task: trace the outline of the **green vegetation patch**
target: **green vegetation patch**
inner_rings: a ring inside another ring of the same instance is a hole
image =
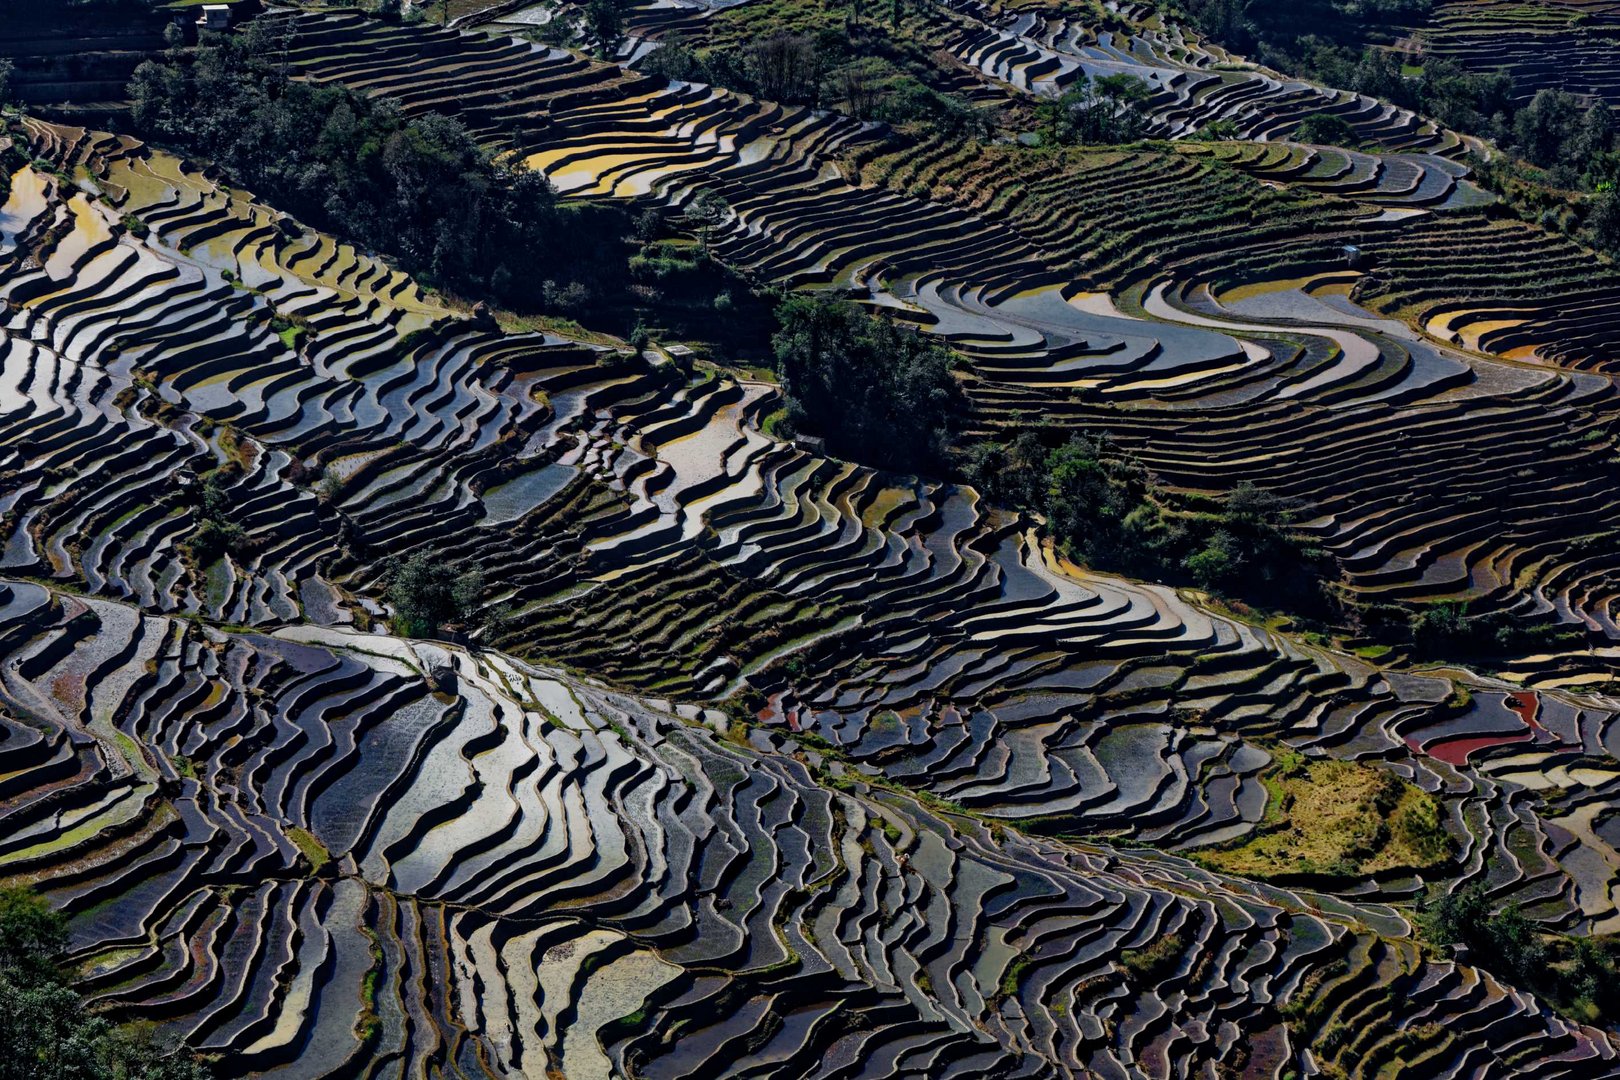
[[[1620,945],[1614,937],[1577,937],[1549,932],[1526,915],[1517,903],[1497,911],[1480,883],[1452,892],[1441,892],[1430,897],[1420,908],[1418,923],[1426,939],[1435,944],[1467,946],[1472,961],[1544,997],[1563,1014],[1584,1023],[1612,1023],[1620,1014]]]
[[[1174,973],[1188,944],[1181,934],[1169,934],[1140,949],[1123,950],[1120,961],[1127,974],[1134,982],[1144,986],[1157,986]]]
[[[313,871],[318,872],[333,859],[325,845],[308,830],[298,827],[290,827],[287,832],[289,838],[310,863]]]
[[[1259,829],[1241,842],[1196,856],[1211,869],[1265,879],[1304,876],[1354,877],[1401,868],[1423,869],[1443,863],[1454,850],[1440,804],[1431,796],[1386,770],[1356,762],[1306,759],[1284,749],[1263,781],[1269,793],[1266,815]]]

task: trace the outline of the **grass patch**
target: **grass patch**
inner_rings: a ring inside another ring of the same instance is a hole
[[[300,827],[291,827],[287,830],[289,838],[309,862],[313,871],[318,872],[331,861],[331,856],[324,844],[309,831]]]
[[[787,418],[787,409],[783,407],[775,410],[765,417],[761,424],[761,430],[767,437],[780,438],[777,433],[778,426]]]
[[[1004,973],[999,986],[999,997],[1005,999],[1015,995],[1022,981],[1026,971],[1034,964],[1033,957],[1021,952],[1009,965]]]
[[[1129,977],[1140,986],[1156,986],[1174,973],[1187,946],[1186,940],[1179,934],[1169,934],[1140,949],[1124,950],[1120,956],[1120,962]]]
[[[1291,751],[1279,751],[1273,767],[1262,778],[1269,795],[1265,816],[1256,832],[1236,843],[1196,855],[1198,861],[1211,869],[1263,879],[1304,875],[1348,878],[1400,868],[1425,869],[1444,862],[1454,851],[1440,805],[1433,797],[1388,771],[1355,762],[1304,759]]]

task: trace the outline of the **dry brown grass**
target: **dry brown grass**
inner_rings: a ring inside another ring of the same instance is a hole
[[[1255,833],[1235,844],[1199,855],[1200,861],[1213,869],[1262,878],[1299,875],[1355,876],[1403,868],[1421,869],[1440,863],[1451,854],[1452,842],[1444,830],[1442,808],[1431,796],[1384,769],[1354,762],[1321,760],[1304,761],[1284,751],[1265,780],[1270,796],[1265,819]]]

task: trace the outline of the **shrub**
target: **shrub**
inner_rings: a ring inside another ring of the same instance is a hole
[[[1142,949],[1126,950],[1121,953],[1120,962],[1129,977],[1140,986],[1155,986],[1174,973],[1186,948],[1186,941],[1182,935],[1173,933],[1160,938]]]
[[[484,584],[482,572],[475,568],[467,568],[427,551],[419,551],[404,560],[391,559],[384,570],[388,581],[386,596],[394,611],[395,630],[404,636],[431,637],[444,625],[465,624],[472,619]]]
[[[822,434],[834,452],[900,470],[927,469],[941,460],[961,392],[951,372],[951,352],[888,319],[868,315],[851,302],[816,296],[793,296],[777,308],[779,330],[773,338],[775,358],[785,394],[788,417],[796,430]]]

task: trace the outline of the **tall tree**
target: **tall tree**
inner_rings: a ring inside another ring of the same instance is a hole
[[[961,402],[961,392],[951,371],[951,353],[887,318],[869,316],[852,302],[816,296],[792,296],[778,308],[779,331],[772,342],[787,401],[789,421],[796,430],[824,435],[834,452],[901,471],[933,468],[941,461],[950,428]]]

